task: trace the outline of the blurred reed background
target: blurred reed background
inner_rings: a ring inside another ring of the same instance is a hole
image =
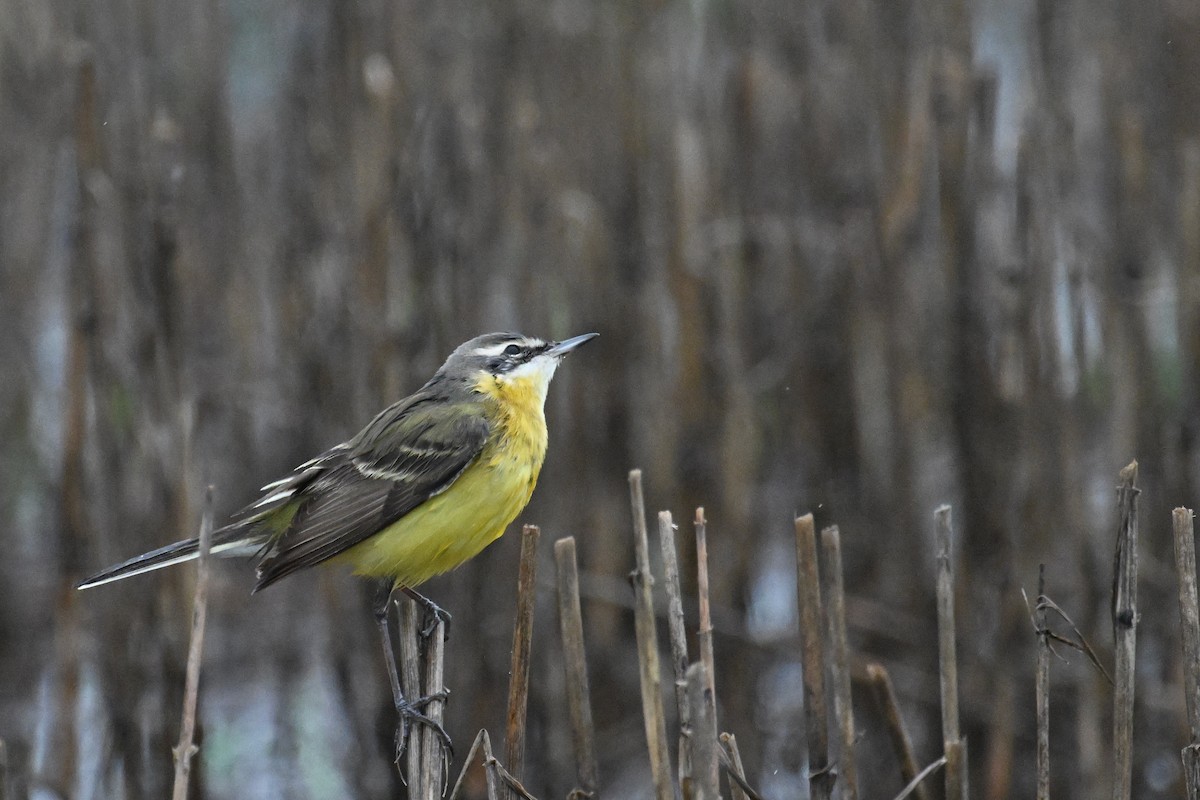
[[[605,797],[649,796],[627,575],[633,564],[626,470],[644,468],[649,510],[707,508],[722,727],[736,732],[751,780],[775,800],[804,797],[792,514],[809,510],[842,528],[852,661],[887,663],[925,762],[940,752],[932,509],[951,501],[960,538],[960,692],[976,797],[1033,796],[1033,632],[1020,593],[1047,563],[1047,591],[1111,660],[1109,604],[1117,469],[1138,457],[1142,495],[1142,599],[1134,796],[1179,797],[1185,728],[1169,509],[1197,503],[1200,292],[1200,9],[1182,0],[879,1],[299,0],[0,0],[0,713],[16,797],[164,798],[172,772],[194,571],[184,567],[82,594],[70,586],[93,569],[195,532],[205,485],[228,513],[284,471],[357,430],[378,408],[418,387],[461,340],[493,328],[557,337],[595,330],[603,337],[564,365],[547,402],[552,444],[539,489],[521,521],[541,524],[546,576],[554,538],[577,536]],[[363,589],[336,569],[298,576],[252,599],[250,568],[223,563],[215,570],[201,698],[201,794],[210,798],[379,798],[401,791],[388,759],[393,714]],[[480,727],[502,730],[519,537],[511,534],[474,562],[426,587],[455,617],[447,652],[448,728],[463,748]],[[1107,792],[1109,689],[1080,656],[1054,665],[1054,795],[1090,799]],[[563,796],[573,779],[550,579],[538,601],[525,779],[539,797]],[[864,798],[892,797],[896,771],[868,693],[856,686]]]

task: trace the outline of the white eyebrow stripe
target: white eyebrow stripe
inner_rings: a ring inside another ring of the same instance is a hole
[[[485,356],[492,356],[499,355],[503,352],[505,348],[512,344],[516,344],[523,348],[537,347],[544,344],[541,340],[527,338],[508,340],[492,346],[478,348],[474,351],[476,355]]]

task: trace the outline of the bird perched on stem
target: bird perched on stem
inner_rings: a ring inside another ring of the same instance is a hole
[[[213,533],[210,553],[220,556],[246,555],[258,559],[255,592],[296,571],[325,562],[350,564],[356,574],[376,580],[373,609],[382,638],[395,706],[400,716],[396,745],[397,760],[404,747],[409,719],[432,726],[449,746],[446,731],[419,710],[425,698],[408,700],[400,688],[388,618],[394,592],[403,591],[448,623],[449,615],[415,589],[425,581],[462,564],[498,538],[531,498],[548,446],[543,404],[552,377],[565,355],[597,336],[594,332],[555,343],[513,333],[490,333],[461,344],[422,389],[382,411],[357,435],[297,467],[290,475],[262,487],[262,497],[233,516],[232,521]],[[78,589],[93,587],[196,558],[200,542],[191,538],[130,559],[82,581]]]

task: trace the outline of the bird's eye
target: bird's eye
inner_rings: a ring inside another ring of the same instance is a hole
[[[509,344],[503,351],[504,354],[510,356],[514,356],[520,353],[521,349],[518,345],[514,344]]]

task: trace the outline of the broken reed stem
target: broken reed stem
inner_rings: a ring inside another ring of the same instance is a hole
[[[689,659],[687,650],[686,629],[682,601],[676,545],[672,517],[669,511],[660,511],[658,517],[659,536],[668,603],[667,615],[679,726],[678,755],[678,773],[681,786],[691,776],[690,749],[686,743],[691,724],[688,692],[687,673]]]
[[[422,697],[419,632],[423,622],[423,611],[413,599],[406,598],[399,605],[397,614],[401,656],[400,675],[404,697],[414,699]],[[414,724],[408,726],[405,754],[407,774],[405,778],[411,798],[423,798],[426,776],[422,769],[423,742],[427,731],[424,725]]]
[[[708,685],[708,698],[715,727],[717,723],[715,691],[715,664],[709,583],[707,539],[707,526],[703,507],[697,507],[694,520],[697,554],[697,586],[699,613],[699,626],[697,634],[697,641],[700,659],[705,666]]]
[[[719,741],[728,759],[731,770],[744,779],[745,772],[735,735],[730,733],[722,733],[719,737]],[[749,800],[746,793],[732,777],[729,784],[731,800]]]
[[[1174,550],[1178,578],[1185,699],[1191,742],[1181,752],[1188,800],[1200,800],[1200,688],[1197,673],[1200,668],[1200,608],[1198,608],[1196,559],[1194,532],[1194,515],[1190,509],[1176,508],[1173,513]]]
[[[1137,556],[1138,525],[1137,496],[1141,490],[1136,489],[1137,465],[1136,459],[1120,471],[1117,493],[1120,518],[1114,561],[1112,612],[1115,651],[1114,728],[1114,775],[1112,795],[1115,800],[1128,800],[1131,796],[1132,784],[1133,722],[1135,686],[1136,628],[1138,621],[1137,594],[1138,561]]]
[[[828,719],[824,681],[824,665],[822,635],[823,618],[815,528],[812,513],[795,518],[797,557],[799,616],[801,637],[805,712],[810,774],[810,794],[813,800],[828,800],[832,793],[833,778],[829,762]]]
[[[519,779],[523,771],[528,697],[528,684],[536,589],[537,544],[540,536],[540,529],[534,525],[524,525],[522,531],[521,549],[517,593],[517,609],[513,635],[506,731],[506,759],[509,771]],[[507,793],[511,798],[516,796],[511,787]]]
[[[575,538],[567,537],[556,541],[554,548],[556,562],[558,603],[568,706],[577,770],[578,788],[593,798],[598,798],[598,772],[594,743],[595,737],[590,700],[590,692],[584,645]]]
[[[1035,607],[1035,623],[1037,630],[1037,648],[1035,684],[1037,744],[1036,750],[1037,800],[1048,800],[1050,781],[1049,750],[1049,686],[1050,652],[1045,606],[1042,602],[1045,592],[1045,564],[1039,565],[1038,598]]]
[[[947,800],[965,800],[966,793],[964,789],[966,775],[965,750],[958,748],[957,754],[952,756],[951,748],[958,745],[961,739],[959,723],[954,596],[954,569],[952,551],[951,506],[944,505],[935,510],[935,535],[937,559],[937,581],[936,585],[938,620],[943,739],[947,759],[945,779]]]
[[[646,736],[656,800],[674,800],[674,789],[670,774],[670,764],[661,691],[661,669],[657,645],[657,632],[652,593],[653,579],[650,568],[648,540],[640,470],[634,469],[629,475],[636,561],[636,567],[631,577],[635,594],[635,626],[639,657],[641,695]]]
[[[468,771],[477,753],[482,748],[488,800],[499,800],[499,778],[497,772],[498,764],[492,754],[490,739],[486,729],[481,729],[475,738],[468,752],[453,788],[446,800],[458,800]]]
[[[719,776],[717,756],[717,735],[715,721],[711,714],[710,692],[707,671],[703,662],[696,662],[689,667],[686,673],[687,695],[691,710],[692,724],[689,737],[690,758],[693,768],[691,797],[697,800],[719,800]],[[685,788],[684,797],[690,796]]]
[[[1190,509],[1176,508],[1173,513],[1174,552],[1178,579],[1185,699],[1191,744],[1200,744],[1200,682],[1197,673],[1200,669],[1200,610],[1197,593],[1197,576],[1193,513]]]
[[[1181,753],[1184,769],[1186,796],[1187,800],[1200,800],[1200,744],[1192,743],[1185,747]]]
[[[209,559],[213,526],[213,488],[210,484],[206,490],[199,536],[199,552],[196,583],[194,595],[192,624],[186,670],[183,712],[179,743],[174,749],[175,770],[172,800],[186,800],[189,788],[192,756],[199,750],[194,743],[196,713],[202,652],[206,621],[209,574]]]
[[[911,739],[899,708],[894,689],[889,673],[883,665],[878,663],[872,663],[867,666],[867,674],[877,703],[882,713],[900,767],[902,780],[911,785],[920,774]],[[924,785],[918,782],[915,789],[918,800],[929,800],[927,791]]]
[[[437,697],[444,689],[445,621],[439,618],[426,645],[425,684],[425,696],[431,698],[423,711],[429,718],[440,725],[444,722],[445,700]],[[427,800],[440,800],[444,790],[444,773],[443,766],[446,762],[446,755],[441,737],[430,731],[426,731],[421,743],[421,770],[424,795],[417,795]]]
[[[845,610],[842,560],[839,528],[835,525],[821,530],[821,542],[825,568],[823,575],[826,581],[832,691],[834,702],[834,713],[840,737],[838,761],[838,776],[841,780],[841,800],[858,800],[858,788],[854,752],[856,740],[853,712],[851,679],[849,665]]]

